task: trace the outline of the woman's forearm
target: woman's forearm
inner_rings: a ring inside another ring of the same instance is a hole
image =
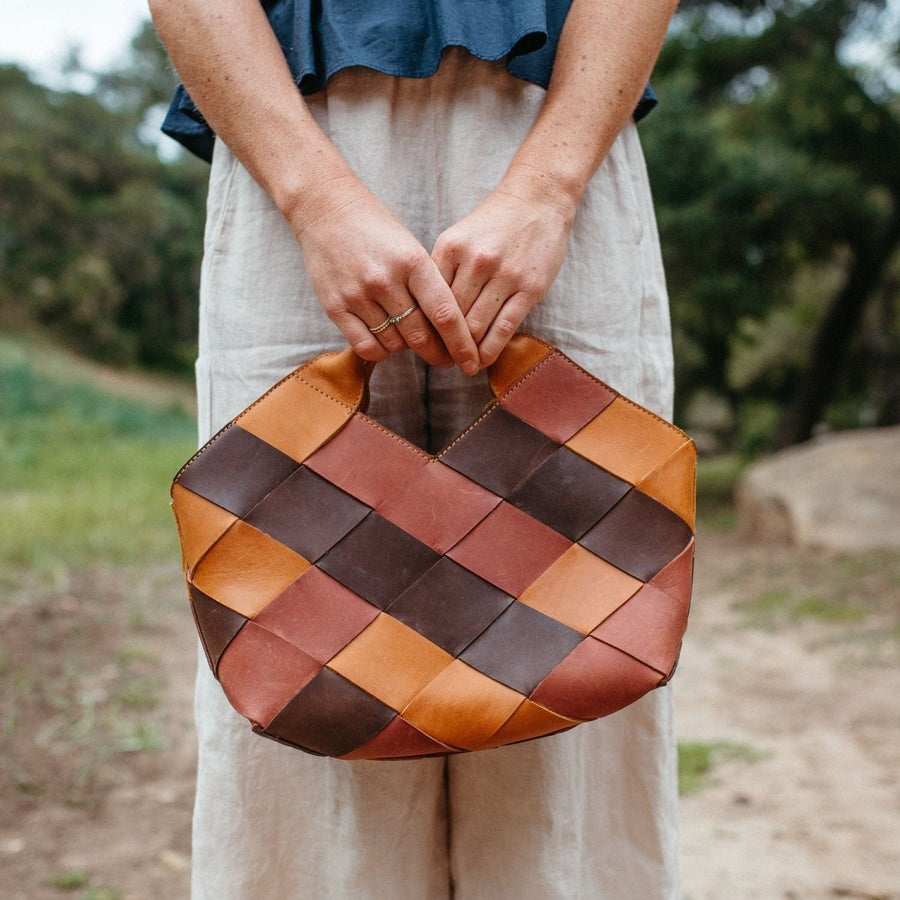
[[[518,190],[529,183],[543,201],[557,205],[565,215],[571,215],[586,186],[632,113],[649,78],[678,0],[574,0],[563,28],[547,96],[539,116],[509,167],[509,178],[517,182]]]
[[[208,0],[148,0],[153,21],[188,92],[214,130],[273,199],[295,228],[302,228],[307,220],[316,218],[315,200],[322,185],[343,177],[353,177],[352,171],[317,125],[296,86],[279,45],[258,0],[231,0],[227,4]]]

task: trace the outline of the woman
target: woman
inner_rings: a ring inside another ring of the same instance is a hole
[[[198,380],[201,438],[207,438],[276,380],[309,356],[350,343],[361,357],[381,363],[373,376],[370,415],[430,450],[437,450],[474,417],[489,396],[483,372],[519,327],[550,340],[590,371],[666,417],[671,411],[671,352],[666,297],[646,176],[632,118],[676,3],[671,0],[577,0],[468,3],[324,2],[304,14],[302,1],[261,5],[255,0],[149,0],[154,20],[201,118],[181,135],[187,142],[215,131],[202,285]],[[226,702],[203,662],[198,675],[197,714],[200,754],[194,833],[193,895],[198,898],[465,898],[666,898],[677,897],[675,759],[668,689],[656,691],[617,715],[552,738],[484,753],[394,763],[321,760],[257,738]],[[546,37],[545,69],[512,73]],[[318,87],[304,99],[294,80]]]

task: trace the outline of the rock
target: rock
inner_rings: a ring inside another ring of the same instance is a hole
[[[775,454],[750,466],[743,474],[736,488],[736,502],[739,519],[748,535],[760,539],[786,541],[799,545],[846,552],[858,552],[887,547],[900,547],[900,426],[888,428],[859,430],[828,435]]]

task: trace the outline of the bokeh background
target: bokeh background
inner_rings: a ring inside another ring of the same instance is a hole
[[[700,550],[693,620],[676,686],[684,817],[682,851],[686,897],[900,897],[900,707],[900,510],[890,502],[900,487],[900,261],[900,0],[768,0],[764,2],[683,1],[653,77],[661,106],[639,126],[654,189],[671,295],[678,382],[676,419],[699,443]],[[187,896],[193,746],[190,701],[194,646],[167,497],[168,481],[195,445],[191,385],[207,168],[157,133],[175,80],[141,2],[108,1],[86,6],[53,2],[0,10],[0,894],[5,897],[153,898]]]

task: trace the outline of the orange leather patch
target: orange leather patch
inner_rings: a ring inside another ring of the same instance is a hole
[[[526,740],[565,729],[578,724],[578,720],[567,718],[552,712],[526,699],[506,722],[480,749],[486,749]]]
[[[323,354],[302,368],[299,374],[302,379],[337,400],[355,408],[359,405],[363,394],[366,377],[366,363],[352,349],[348,348],[338,353]]]
[[[200,562],[192,580],[199,589],[225,606],[251,619],[310,566],[310,562],[270,537],[239,520],[215,545]]]
[[[504,392],[520,377],[555,350],[553,347],[537,339],[525,334],[517,334],[511,340],[497,361],[489,367],[488,373],[490,387],[496,397]]]
[[[397,711],[401,711],[412,698],[453,661],[453,657],[407,626],[388,615],[381,614],[327,664],[332,669]]]
[[[636,486],[641,490],[673,511],[689,524],[692,530],[695,528],[695,499],[696,495],[695,474],[697,453],[693,443],[685,443],[667,460]]]
[[[266,398],[265,402],[253,406],[236,420],[241,427],[299,462],[303,461],[342,427],[353,414],[353,410],[297,377],[292,377],[279,384]]]
[[[443,743],[470,750],[480,747],[496,732],[522,702],[524,696],[478,672],[457,658],[423,689],[401,714],[414,725]]]
[[[198,562],[210,547],[237,521],[238,517],[205,499],[177,483],[172,486],[173,507],[179,531],[184,568],[189,575]]]
[[[649,475],[685,443],[685,436],[676,429],[661,428],[648,431],[647,424],[649,413],[619,396],[601,413],[566,443],[570,449],[634,485]]]
[[[601,621],[611,614],[642,587],[643,582],[625,573],[577,544],[572,546],[526,589],[519,599],[524,603],[573,628],[585,635],[590,633]]]

